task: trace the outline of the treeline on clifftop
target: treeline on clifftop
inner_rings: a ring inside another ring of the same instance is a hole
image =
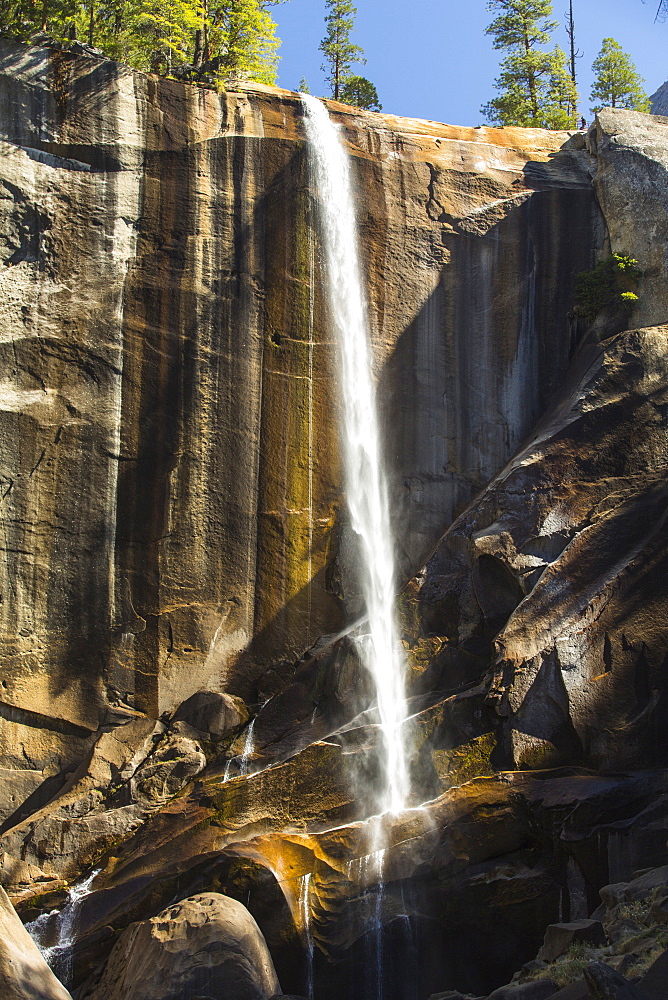
[[[280,43],[275,34],[276,25],[269,11],[279,0],[104,0],[19,0],[15,2],[5,0],[0,6],[0,33],[27,42],[35,33],[44,32],[58,40],[78,40],[101,50],[105,55],[144,71],[201,79],[238,73],[263,83],[275,84],[278,59],[277,51]]]
[[[558,23],[551,18],[553,8],[550,0],[488,0],[487,9],[497,15],[485,31],[492,36],[494,48],[504,52],[495,86],[498,95],[480,109],[487,120],[495,125],[570,129],[578,126],[578,97],[575,66],[578,55],[575,44],[575,26],[572,0],[567,14],[566,31],[570,41],[570,64],[564,51],[557,45],[547,50]],[[620,107],[641,111],[649,111],[649,101],[642,87],[643,82],[630,58],[613,38],[605,38],[600,52],[592,67],[595,77],[591,95],[592,102],[598,102],[591,110],[598,111],[604,106]]]

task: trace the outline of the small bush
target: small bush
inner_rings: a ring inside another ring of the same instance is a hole
[[[592,323],[600,311],[606,307],[614,307],[629,315],[639,298],[635,291],[642,275],[638,265],[638,261],[631,257],[618,254],[613,254],[598,263],[592,271],[577,274],[576,283],[575,312],[584,318],[588,323]]]

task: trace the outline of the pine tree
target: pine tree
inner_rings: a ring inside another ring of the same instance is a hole
[[[359,108],[378,112],[382,110],[382,106],[379,102],[377,90],[373,83],[364,77],[357,75],[352,75],[346,79],[341,89],[340,98],[343,102]]]
[[[644,79],[637,73],[634,63],[613,38],[604,38],[601,50],[592,67],[595,77],[590,97],[593,102],[600,102],[590,110],[597,112],[606,106],[617,107],[646,112],[650,109],[649,99],[642,86]]]
[[[327,33],[319,47],[326,59],[326,63],[322,68],[327,73],[326,80],[330,85],[332,95],[337,101],[340,97],[342,88],[347,78],[351,76],[350,69],[354,63],[365,63],[362,48],[350,41],[350,35],[354,27],[354,20],[357,9],[350,0],[326,0],[327,13],[325,19]]]
[[[493,37],[494,48],[508,51],[500,66],[500,74],[494,84],[500,94],[480,110],[493,124],[551,128],[575,128],[577,99],[575,85],[568,71],[565,54],[557,47],[549,53],[542,48],[550,41],[550,34],[558,26],[551,18],[552,6],[549,0],[489,0],[488,11],[499,13],[485,31]]]

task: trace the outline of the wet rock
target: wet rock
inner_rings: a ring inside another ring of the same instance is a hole
[[[21,922],[4,890],[0,886],[0,994],[4,1000],[71,1000],[70,994],[57,979],[46,963],[42,955]]]
[[[216,893],[205,893],[184,900],[168,908],[149,920],[131,925],[121,935],[114,946],[96,985],[85,988],[84,997],[88,1000],[181,1000],[185,996],[205,996],[214,1000],[265,1000],[281,991],[272,961],[259,928],[244,906],[237,901]]]
[[[606,937],[602,924],[595,920],[583,919],[565,923],[558,923],[549,925],[546,930],[543,944],[537,958],[545,962],[552,962],[567,951],[571,944],[579,942],[595,945],[605,945]]]

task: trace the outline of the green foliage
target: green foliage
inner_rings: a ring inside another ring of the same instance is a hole
[[[602,309],[608,307],[616,307],[629,315],[638,300],[635,290],[641,277],[641,272],[638,267],[638,261],[631,257],[618,254],[614,254],[598,263],[592,271],[579,273],[576,280],[575,312],[591,324]]]
[[[553,8],[548,0],[489,0],[488,10],[500,12],[487,28],[486,33],[492,35],[494,48],[508,51],[500,66],[500,74],[494,85],[500,93],[480,110],[492,124],[559,129],[575,128],[577,124],[577,91],[568,69],[566,56],[559,46],[548,52],[540,47],[549,43],[551,33],[558,25],[549,18]]]
[[[310,94],[309,84],[306,78],[302,77],[299,82],[297,89],[299,93]]]
[[[270,84],[276,83],[279,41],[275,35],[275,24],[268,11],[268,7],[273,6],[278,0],[215,0],[210,0],[208,8],[209,30],[209,58],[219,58],[221,71],[244,74],[259,82]]]
[[[346,79],[341,89],[340,96],[341,101],[356,107],[377,112],[382,111],[382,106],[380,105],[376,88],[369,80],[364,77],[357,75],[353,75]]]
[[[595,77],[590,96],[592,102],[598,102],[592,109],[595,113],[605,107],[617,107],[646,112],[650,111],[650,101],[642,86],[644,79],[637,73],[634,63],[613,38],[604,38],[601,50],[592,67]]]
[[[351,0],[326,0],[327,13],[325,17],[326,34],[319,47],[323,53],[326,61],[322,68],[327,73],[326,80],[331,85],[331,94],[337,101],[341,96],[341,91],[344,83],[351,75],[351,66],[355,63],[365,63],[362,48],[350,41],[350,35],[354,27],[354,20],[357,10]]]
[[[0,32],[26,41],[37,31],[44,31],[59,40],[79,39],[97,47],[110,57],[128,63],[138,69],[169,75],[192,63],[196,69],[210,64],[218,74],[239,73],[264,83],[275,83],[279,41],[275,35],[276,25],[268,11],[279,0],[41,0],[17,0],[0,9]]]

